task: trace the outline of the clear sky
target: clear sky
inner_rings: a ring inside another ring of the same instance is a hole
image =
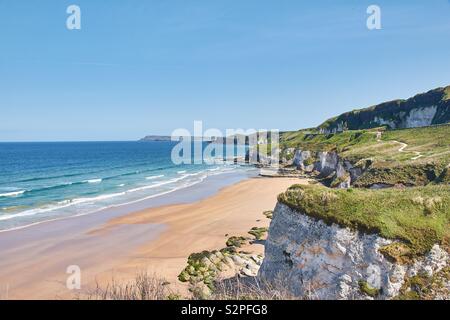
[[[111,140],[135,140],[147,134],[169,134],[176,128],[192,128],[194,120],[202,120],[206,128],[260,128],[290,130],[316,126],[327,118],[352,109],[364,107],[391,99],[407,97],[433,88],[450,84],[450,0],[338,0],[126,0],[63,0],[0,0],[0,141]],[[382,30],[368,30],[366,26],[367,8],[371,3],[381,6]],[[74,3],[81,7],[81,30],[66,29],[66,7]]]

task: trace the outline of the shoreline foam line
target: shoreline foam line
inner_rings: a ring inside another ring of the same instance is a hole
[[[0,233],[17,230],[43,223],[78,217],[96,213],[108,209],[129,205],[164,195],[186,188],[190,187],[202,182],[208,177],[223,174],[230,173],[234,170],[230,168],[224,168],[225,170],[218,172],[217,171],[203,176],[199,179],[190,183],[181,185],[166,191],[165,191],[134,200],[122,203],[108,205],[103,207],[97,208],[91,211],[88,211],[77,214],[60,217],[34,222],[21,226],[17,226],[12,228],[0,230]],[[74,202],[71,200],[64,200],[59,203],[66,203],[62,206],[56,206],[53,208],[37,208],[11,215],[0,216],[0,221],[10,220],[16,217],[32,216],[36,214],[54,211],[78,204],[86,203],[95,198],[83,198],[90,200],[82,202]],[[182,180],[188,176],[188,175],[183,176],[183,177],[172,179],[177,181],[171,181],[170,183],[176,182]],[[128,191],[109,195],[114,195],[114,197],[127,194]],[[199,173],[189,175],[195,175],[201,173],[207,173],[204,171],[197,172]],[[107,200],[106,195],[102,195],[103,198]],[[160,186],[159,185],[151,185],[155,187]],[[25,214],[28,211],[34,212]],[[139,188],[131,189],[129,190],[134,190]],[[78,198],[80,201],[82,198]],[[114,198],[110,196],[109,198]]]

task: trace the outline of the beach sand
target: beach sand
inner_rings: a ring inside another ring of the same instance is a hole
[[[217,193],[202,200],[193,203],[170,205],[143,210],[114,218],[103,224],[93,227],[82,236],[95,240],[96,246],[82,241],[59,244],[57,253],[45,255],[45,262],[34,255],[27,256],[21,255],[20,264],[9,263],[10,271],[4,269],[0,270],[0,289],[6,274],[11,284],[8,288],[8,298],[71,299],[77,293],[66,289],[65,282],[68,275],[61,271],[62,266],[69,261],[78,261],[73,257],[73,252],[84,252],[83,257],[76,257],[83,260],[82,275],[82,291],[94,287],[97,283],[102,287],[113,279],[118,282],[132,281],[137,273],[145,271],[167,279],[176,290],[186,290],[176,277],[186,265],[187,257],[194,252],[224,248],[227,237],[234,235],[244,235],[253,227],[269,226],[270,221],[262,213],[267,210],[272,210],[276,203],[277,195],[295,183],[307,183],[307,180],[292,178],[263,178],[259,177],[245,180],[222,189]],[[161,226],[152,238],[146,239],[145,232],[149,227]],[[59,274],[51,274],[52,268],[42,268],[40,264],[52,265],[52,258]],[[263,245],[251,245],[254,252],[263,252]],[[15,279],[22,279],[25,271],[27,280],[14,285]],[[45,274],[33,272],[30,268],[46,270]],[[117,254],[111,254],[105,247],[114,249]],[[137,241],[133,246],[126,246],[130,241]],[[5,298],[5,292],[2,297],[0,290],[0,298]],[[29,269],[23,270],[24,265]],[[67,259],[63,255],[70,255]]]

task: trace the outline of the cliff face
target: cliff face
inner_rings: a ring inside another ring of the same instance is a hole
[[[447,87],[435,89],[406,100],[396,100],[379,104],[369,108],[356,110],[342,114],[323,123],[319,127],[320,133],[333,133],[340,132],[347,129],[352,130],[365,129],[377,127],[385,125],[390,129],[411,128],[447,123],[450,121],[450,86]]]
[[[281,281],[287,285],[290,292],[295,296],[316,299],[388,299],[398,295],[408,278],[420,275],[432,276],[447,266],[449,258],[449,254],[436,244],[427,255],[409,264],[401,264],[389,261],[384,255],[380,253],[379,249],[393,242],[371,233],[371,235],[341,227],[335,224],[328,225],[321,221],[298,212],[279,202],[275,209],[269,231],[269,235],[265,247],[265,257],[258,275],[262,280],[270,283]]]
[[[293,295],[301,298],[324,299],[389,299],[393,298],[434,299],[450,299],[450,277],[448,236],[449,188],[448,124],[431,126],[450,122],[450,86],[418,95],[410,99],[388,102],[370,108],[349,112],[327,121],[316,130],[300,130],[296,132],[286,132],[281,135],[281,164],[311,174],[324,184],[294,185],[279,196],[265,245],[265,257],[258,274],[261,281],[286,286]],[[380,125],[403,130],[381,130]]]
[[[334,187],[343,188],[348,188],[363,172],[361,168],[354,168],[351,163],[340,158],[336,152],[328,152],[324,151],[317,152],[296,150],[292,162],[298,169],[308,173],[315,171],[319,172],[322,177],[328,177]]]

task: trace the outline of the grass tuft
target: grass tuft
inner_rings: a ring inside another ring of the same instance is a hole
[[[361,292],[362,292],[373,298],[377,297],[380,293],[380,290],[375,288],[372,288],[366,281],[360,280],[358,283]]]
[[[256,240],[261,240],[267,232],[268,230],[268,228],[264,227],[254,227],[249,231],[248,232],[249,234],[254,236]]]
[[[229,247],[234,247],[239,248],[246,243],[248,239],[244,237],[240,236],[233,236],[229,238],[228,239],[226,242],[226,246]]]
[[[166,280],[155,275],[151,275],[144,272],[142,273],[138,273],[132,281],[125,283],[117,283],[114,279],[107,285],[104,288],[97,284],[97,288],[87,294],[87,299],[92,300],[161,300],[172,299],[176,297],[180,297],[178,294],[170,290],[168,284],[169,284]]]

